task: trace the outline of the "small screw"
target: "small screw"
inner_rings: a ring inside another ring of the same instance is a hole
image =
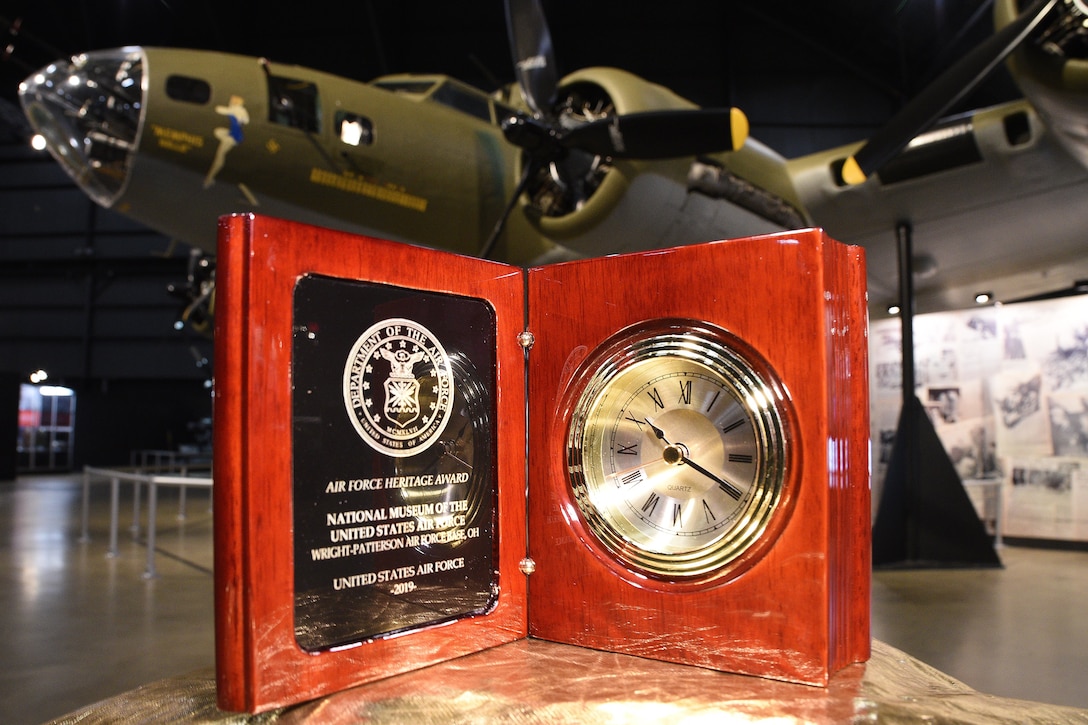
[[[535,561],[529,557],[524,557],[519,563],[519,569],[524,575],[528,576],[534,573],[536,569]]]
[[[535,342],[535,336],[530,331],[523,331],[518,334],[517,338],[518,344],[526,350],[531,350]]]

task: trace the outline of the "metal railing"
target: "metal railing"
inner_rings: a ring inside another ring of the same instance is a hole
[[[110,486],[110,534],[107,556],[116,556],[118,552],[118,535],[120,507],[120,487],[122,482],[132,483],[134,504],[131,529],[134,537],[138,537],[140,524],[140,493],[142,485],[148,489],[146,549],[147,560],[144,578],[153,578],[157,576],[155,561],[155,545],[157,522],[158,490],[161,486],[179,487],[179,519],[185,519],[185,489],[192,487],[212,489],[212,477],[193,475],[194,471],[185,466],[179,470],[158,472],[139,468],[100,468],[85,466],[83,472],[82,526],[81,541],[89,541],[90,497],[91,484],[98,482],[108,482]],[[198,467],[198,471],[208,470]]]

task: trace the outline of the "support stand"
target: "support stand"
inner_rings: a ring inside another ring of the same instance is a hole
[[[957,473],[920,401],[916,398],[914,374],[912,248],[911,227],[904,223],[897,228],[900,286],[900,313],[902,324],[902,379],[903,405],[873,532],[873,565],[877,568],[945,568],[998,567],[1002,565]]]

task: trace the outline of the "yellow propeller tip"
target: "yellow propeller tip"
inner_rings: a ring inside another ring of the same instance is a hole
[[[844,182],[849,185],[856,185],[864,183],[867,177],[858,164],[854,156],[850,156],[845,162],[841,173]]]
[[[749,135],[750,128],[747,116],[740,109],[734,108],[730,108],[730,121],[733,145],[733,149],[738,149],[743,146]]]

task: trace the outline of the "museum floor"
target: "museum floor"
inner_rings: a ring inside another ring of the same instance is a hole
[[[109,557],[109,485],[94,485],[89,520],[90,541],[81,542],[81,488],[79,476],[36,476],[0,483],[0,719],[4,724],[36,724],[150,681],[213,665],[211,514],[206,490],[188,490],[185,520],[179,520],[176,491],[160,495],[154,578],[143,577],[148,561],[144,540],[131,537],[131,487],[122,485],[121,528],[116,556]],[[984,693],[1088,708],[1088,623],[1088,553],[1007,547],[1000,550],[1005,569],[878,572],[873,582],[873,636],[912,655]]]

